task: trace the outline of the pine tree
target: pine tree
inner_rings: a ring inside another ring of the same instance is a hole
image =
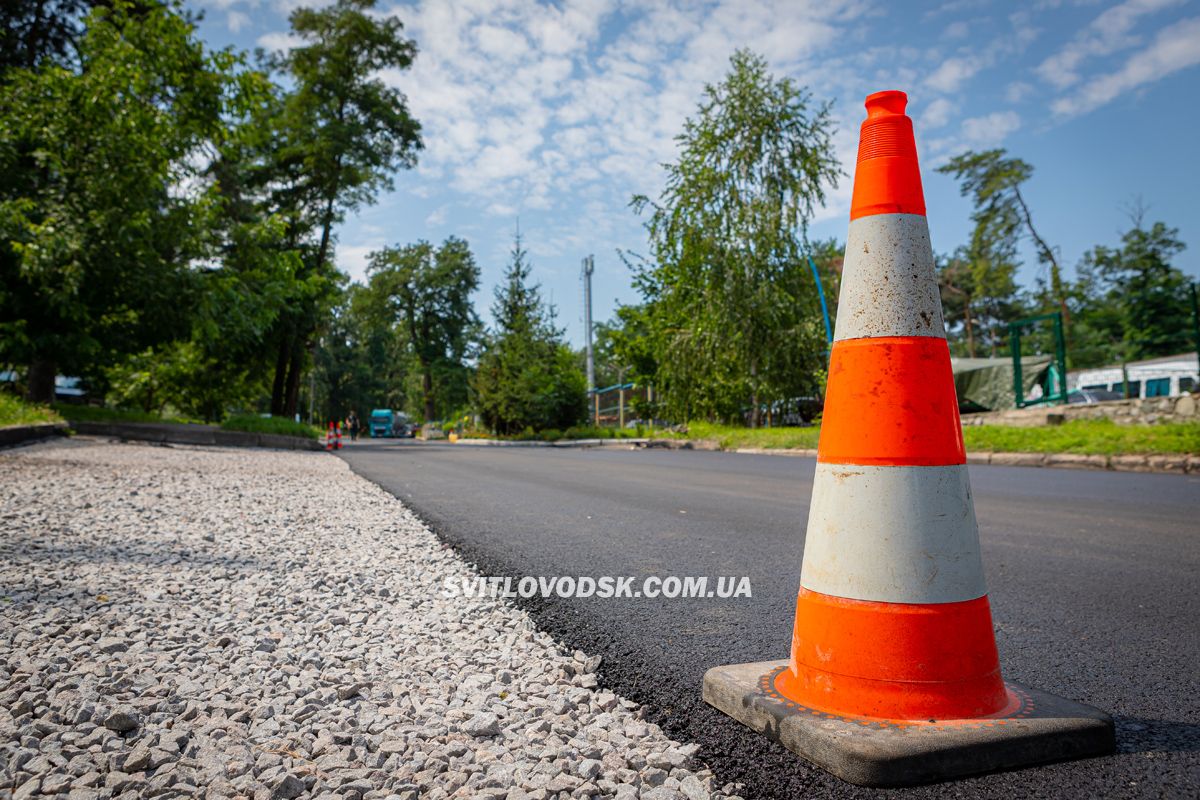
[[[519,434],[528,429],[565,429],[580,422],[586,414],[586,382],[570,350],[562,341],[563,331],[554,326],[554,309],[543,302],[539,284],[530,282],[531,267],[518,232],[503,282],[496,288],[492,311],[495,324],[479,362],[475,384],[479,410],[486,426],[503,435]]]

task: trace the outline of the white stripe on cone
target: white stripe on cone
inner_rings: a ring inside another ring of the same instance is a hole
[[[972,600],[986,594],[975,515],[965,465],[939,466],[864,466],[818,463],[804,549],[801,585],[809,590],[842,598],[883,602],[932,604]]]
[[[941,305],[926,216],[911,214],[879,214],[850,221],[834,340],[898,336],[945,337]]]

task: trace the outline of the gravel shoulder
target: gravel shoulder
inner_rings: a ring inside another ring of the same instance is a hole
[[[597,687],[597,657],[564,651],[523,612],[502,601],[443,596],[444,581],[472,576],[472,570],[394,497],[352,473],[344,462],[324,454],[119,444],[78,439],[0,452],[0,796],[136,797],[527,798],[603,796],[657,800],[732,797],[738,786],[722,785],[694,758],[697,746],[670,740],[635,704]]]

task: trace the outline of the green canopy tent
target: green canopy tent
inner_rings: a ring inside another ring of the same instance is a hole
[[[1014,392],[1014,365],[1011,357],[999,358],[951,358],[952,368],[961,413],[965,413],[1016,408],[1016,398]],[[1022,386],[1025,398],[1031,398],[1045,392],[1054,358],[1048,355],[1037,355],[1021,357]]]

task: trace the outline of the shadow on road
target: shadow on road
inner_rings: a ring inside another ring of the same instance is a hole
[[[1200,724],[1134,717],[1114,716],[1116,731],[1118,752],[1125,753],[1170,752],[1200,752]]]

